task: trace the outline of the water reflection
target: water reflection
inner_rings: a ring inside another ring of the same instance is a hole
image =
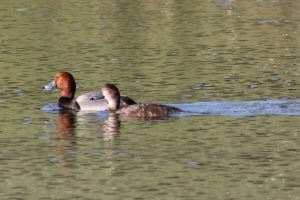
[[[121,124],[122,121],[128,122],[133,121],[140,121],[159,120],[166,120],[171,118],[175,116],[166,116],[146,117],[135,117],[123,115],[117,115],[112,113],[108,113],[110,114],[105,119],[103,126],[102,126],[104,138],[105,141],[109,141],[113,140],[120,134]]]
[[[103,127],[104,140],[108,141],[109,140],[113,140],[120,132],[121,122],[118,115],[112,114],[111,115],[110,114],[106,120],[105,120],[102,129]]]
[[[56,135],[56,140],[59,144],[57,150],[58,154],[61,158],[65,157],[68,152],[76,142],[76,137],[77,121],[78,119],[86,124],[86,123],[91,124],[98,123],[97,116],[90,113],[82,112],[75,112],[77,111],[59,109],[59,115],[56,123],[56,127],[55,131]],[[121,121],[119,115],[110,114],[107,116],[105,116],[104,122],[101,128],[103,132],[103,137],[105,141],[110,141],[114,139],[120,132],[121,125]]]
[[[60,110],[59,113],[58,120],[57,118],[55,133],[56,157],[53,161],[65,160],[68,156],[69,154],[74,148],[76,144],[76,134],[75,134],[77,118],[76,114],[74,111],[66,110]]]
[[[73,135],[75,134],[76,122],[76,112],[68,110],[60,110],[59,117],[57,121],[57,125],[56,132],[57,133],[61,136],[69,135]]]

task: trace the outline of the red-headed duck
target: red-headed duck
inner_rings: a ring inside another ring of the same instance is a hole
[[[58,72],[55,76],[53,81],[47,85],[42,88],[48,90],[52,90],[57,87],[61,90],[60,95],[58,102],[58,106],[65,109],[72,109],[77,111],[82,110],[92,110],[97,111],[104,110],[108,109],[108,104],[101,93],[102,92],[94,92],[86,93],[81,95],[76,98],[74,98],[76,90],[76,83],[74,78],[71,73],[65,72]],[[135,101],[128,97],[122,96],[119,100],[119,104],[122,106],[135,104]]]
[[[162,117],[176,112],[180,112],[183,111],[175,107],[165,105],[155,104],[139,104],[129,105],[121,107],[120,104],[120,93],[118,89],[115,85],[111,84],[106,84],[101,87],[101,91],[105,99],[107,100],[108,104],[108,110],[112,113],[119,114],[123,114],[130,117]]]

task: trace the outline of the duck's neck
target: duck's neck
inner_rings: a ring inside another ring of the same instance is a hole
[[[64,97],[72,99],[74,98],[75,92],[69,91],[63,90],[65,91],[61,91],[61,97]]]
[[[70,87],[62,88],[61,91],[61,96],[64,97],[70,98],[73,99],[75,95],[76,89],[76,83],[74,82],[72,82],[68,84],[69,86]]]
[[[120,107],[120,96],[118,96],[111,98],[107,99],[108,101],[108,109],[111,111],[115,111],[119,109]]]

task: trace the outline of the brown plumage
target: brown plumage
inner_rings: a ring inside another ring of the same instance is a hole
[[[125,106],[121,108],[119,103],[120,101],[120,93],[118,89],[115,85],[111,84],[106,84],[101,87],[101,91],[105,98],[108,102],[108,107],[110,112],[117,114],[122,114],[133,117],[157,117],[166,116],[172,113],[178,112],[182,111],[181,110],[175,107],[157,104],[137,104]]]

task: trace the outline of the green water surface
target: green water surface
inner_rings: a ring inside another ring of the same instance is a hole
[[[298,200],[300,196],[300,131],[299,116],[261,116],[243,117],[221,116],[191,116],[149,121],[141,120],[115,119],[104,115],[49,112],[40,109],[58,100],[58,91],[46,92],[41,90],[42,86],[52,80],[56,72],[64,70],[72,73],[77,80],[77,94],[99,90],[101,85],[108,82],[117,84],[122,92],[140,102],[163,103],[180,103],[216,100],[229,101],[293,98],[300,98],[299,88],[300,80],[300,3],[293,0],[203,0],[161,0],[51,0],[1,0],[0,9],[0,199],[117,199],[212,199],[229,200],[238,199],[271,199]]]

